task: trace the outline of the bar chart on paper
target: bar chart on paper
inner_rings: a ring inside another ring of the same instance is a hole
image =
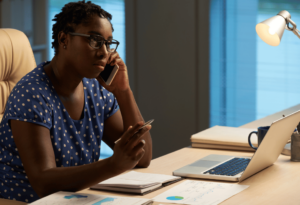
[[[245,185],[229,184],[225,183],[207,182],[187,180],[159,195],[154,198],[154,201],[159,202],[171,203],[190,204],[194,204],[209,205],[218,204],[236,194],[240,192],[249,187],[249,186]]]
[[[152,200],[139,198],[121,197],[106,196],[102,195],[82,194],[78,194],[70,192],[57,192],[34,202],[29,205],[70,205],[68,204],[76,205],[120,205],[118,204],[127,205],[145,205],[149,204],[153,201]]]

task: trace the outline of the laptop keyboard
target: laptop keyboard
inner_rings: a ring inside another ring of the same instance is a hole
[[[230,176],[234,176],[239,173],[245,170],[250,161],[250,159],[248,158],[234,158],[230,160],[209,170],[205,172],[204,173],[204,174],[223,175]]]

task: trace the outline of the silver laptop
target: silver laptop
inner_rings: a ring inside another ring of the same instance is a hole
[[[217,155],[209,155],[193,163],[176,170],[173,173],[173,175],[187,177],[209,179],[231,181],[241,181],[272,165],[275,162],[282,151],[285,145],[290,138],[293,132],[300,121],[300,111],[291,114],[272,123],[272,124],[260,145],[257,150],[251,158],[243,157],[239,156]]]

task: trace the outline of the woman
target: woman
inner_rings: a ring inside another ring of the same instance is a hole
[[[42,197],[61,190],[76,191],[86,188],[137,166],[142,167],[148,167],[152,157],[152,146],[150,132],[151,126],[149,125],[137,132],[144,122],[140,113],[129,85],[127,68],[117,52],[117,41],[112,39],[111,15],[91,2],[80,1],[66,4],[63,8],[62,12],[56,15],[54,20],[53,33],[55,55],[51,62],[43,62],[20,80],[13,89],[7,102],[6,109],[0,127],[0,197],[28,202],[32,202]],[[99,76],[106,64],[119,65],[119,70],[110,86],[107,86]],[[114,151],[113,157],[98,161],[101,139],[107,143]],[[117,144],[113,143],[120,138]]]

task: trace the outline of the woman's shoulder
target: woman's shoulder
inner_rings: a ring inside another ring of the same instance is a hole
[[[12,90],[8,99],[8,103],[12,103],[14,104],[16,103],[29,104],[33,105],[33,102],[39,103],[42,102],[46,105],[46,104],[49,105],[55,95],[54,94],[54,88],[52,87],[50,82],[44,71],[41,66],[41,64],[40,63],[37,67],[30,72],[25,75],[15,86]]]
[[[46,74],[43,69],[43,65],[46,63],[44,62],[38,65],[38,66],[21,78],[17,84],[15,86],[12,91],[23,90],[24,90],[27,92],[38,92],[44,90],[51,90],[50,84],[51,84]]]

